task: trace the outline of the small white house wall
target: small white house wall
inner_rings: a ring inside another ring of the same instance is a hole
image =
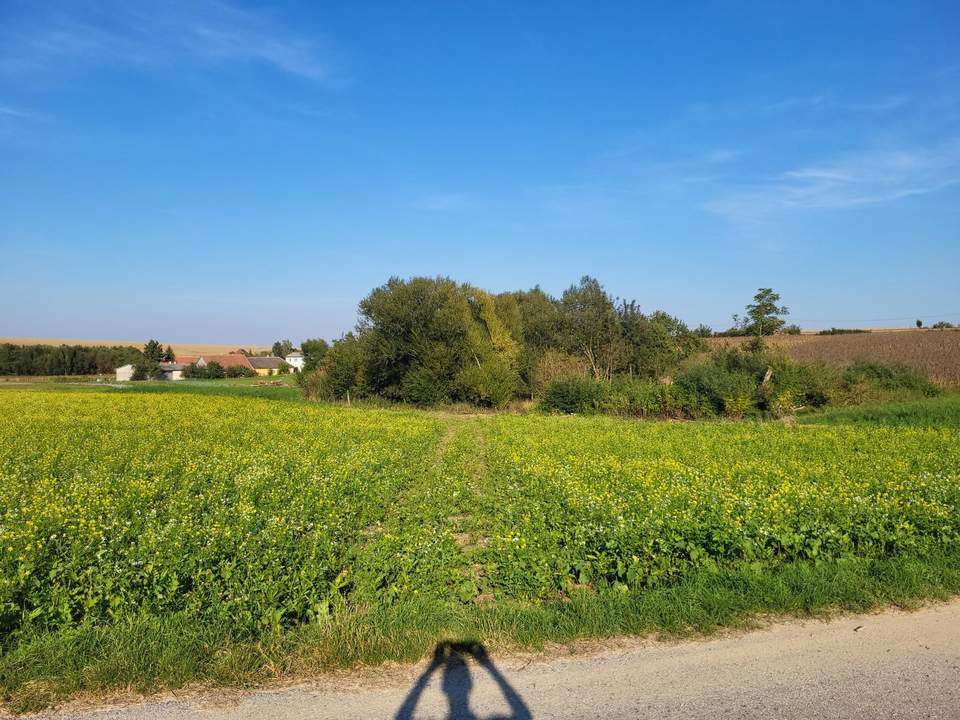
[[[305,358],[302,356],[296,356],[290,355],[285,358],[285,360],[288,364],[298,372],[303,370],[305,363]]]

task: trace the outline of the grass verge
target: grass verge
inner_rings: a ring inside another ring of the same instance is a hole
[[[185,616],[146,617],[108,626],[83,626],[62,632],[23,637],[0,656],[0,693],[7,707],[17,712],[44,709],[76,693],[107,693],[122,689],[148,692],[200,682],[212,685],[243,686],[313,675],[334,669],[418,659],[428,654],[439,639],[479,640],[493,651],[542,648],[549,643],[564,643],[579,639],[658,633],[680,636],[746,625],[760,614],[810,616],[834,610],[861,611],[888,605],[907,607],[931,599],[943,600],[960,593],[960,550],[881,559],[848,559],[822,563],[794,562],[759,571],[745,568],[693,573],[674,586],[644,591],[577,592],[567,602],[536,605],[500,603],[485,607],[426,600],[346,611],[321,624],[297,627],[252,641],[235,638],[223,627]]]
[[[960,394],[953,393],[909,402],[827,409],[823,412],[800,417],[798,421],[805,424],[864,424],[882,426],[899,426],[960,428]]]

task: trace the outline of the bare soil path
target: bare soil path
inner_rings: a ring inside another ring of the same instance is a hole
[[[960,600],[911,612],[890,611],[832,619],[782,622],[768,628],[711,639],[674,643],[635,640],[592,654],[546,658],[488,657],[481,647],[452,644],[439,647],[435,659],[412,668],[398,668],[284,688],[245,693],[214,691],[159,698],[121,707],[61,710],[44,716],[61,720],[152,720],[160,718],[319,720],[446,718],[612,718],[859,718],[875,720],[886,718],[960,719]]]

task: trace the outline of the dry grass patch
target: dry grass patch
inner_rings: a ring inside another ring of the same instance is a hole
[[[778,335],[765,340],[770,346],[782,350],[794,360],[823,362],[832,365],[845,366],[860,360],[889,364],[900,363],[926,371],[932,379],[938,382],[952,384],[960,383],[960,330],[899,330],[825,336],[811,334],[793,335]],[[736,346],[749,342],[750,338],[734,337],[710,338],[711,347]]]

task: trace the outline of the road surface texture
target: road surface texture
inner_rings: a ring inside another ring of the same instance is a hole
[[[439,644],[433,659],[412,668],[397,668],[270,690],[170,695],[123,707],[62,709],[46,717],[92,720],[153,720],[159,718],[314,720],[453,718],[461,719],[504,718],[526,719],[715,718],[862,718],[866,720],[889,718],[960,719],[960,600],[907,613],[895,611],[820,621],[789,621],[758,630],[711,639],[674,643],[629,640],[593,653],[555,657],[489,657],[482,647],[453,643]]]

